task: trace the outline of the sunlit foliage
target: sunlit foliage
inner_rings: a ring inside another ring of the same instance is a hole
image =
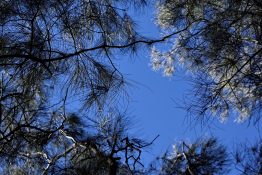
[[[213,138],[209,138],[211,139],[199,140],[191,144],[183,142],[179,144],[173,145],[173,150],[167,153],[161,158],[162,162],[162,166],[161,169],[160,174],[165,175],[197,175],[195,174],[201,175],[208,174],[212,175],[221,174],[225,174],[227,171],[227,166],[229,163],[228,156],[226,150],[224,146],[219,144],[217,140]]]
[[[175,68],[182,65],[192,74],[195,80],[195,103],[190,104],[188,110],[201,116],[210,115],[217,115],[222,122],[226,120],[229,115],[234,115],[237,122],[242,122],[252,118],[256,121],[260,118],[261,114],[262,94],[262,58],[262,3],[258,0],[225,0],[221,1],[207,0],[194,1],[192,0],[160,0],[157,6],[156,22],[163,32],[163,34],[168,36],[167,42],[170,47],[168,51],[152,48],[152,65],[153,69],[162,69],[165,76],[171,76],[174,72]]]

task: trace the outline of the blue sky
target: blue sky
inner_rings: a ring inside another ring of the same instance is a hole
[[[130,102],[128,110],[133,124],[134,132],[136,135],[149,140],[152,139],[159,134],[160,136],[151,148],[147,150],[144,156],[144,161],[148,162],[157,156],[163,154],[166,150],[171,148],[171,145],[179,141],[184,140],[192,141],[200,137],[216,136],[223,144],[227,146],[229,150],[234,149],[238,144],[246,142],[256,142],[262,133],[259,129],[259,124],[256,126],[246,124],[238,124],[230,120],[222,124],[215,120],[210,125],[206,126],[190,122],[186,116],[186,111],[178,108],[175,102],[179,103],[185,94],[190,92],[190,84],[185,79],[185,74],[181,71],[176,73],[174,77],[171,78],[163,77],[161,72],[156,72],[152,71],[149,65],[150,61],[150,54],[148,50],[141,50],[138,54],[131,58],[127,56],[123,59],[117,61],[117,66],[124,75],[126,79],[129,83],[128,92],[130,96]],[[134,16],[138,26],[137,27],[142,34],[148,36],[155,37],[159,36],[159,31],[155,25],[153,19],[154,11],[152,7],[149,7],[144,14],[139,13]],[[231,174],[235,174],[233,171]]]

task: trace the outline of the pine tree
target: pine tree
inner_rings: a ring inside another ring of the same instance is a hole
[[[167,51],[160,50],[155,47],[152,50],[152,66],[154,70],[163,69],[165,75],[169,76],[173,74],[175,67],[182,64],[192,74],[195,86],[192,96],[196,97],[193,103],[189,102],[188,110],[202,118],[205,116],[216,115],[223,123],[230,115],[235,117],[236,121],[241,122],[251,119],[251,117],[255,123],[261,116],[262,61],[262,3],[258,0],[226,0],[222,1],[206,0],[195,1],[193,0],[164,0],[158,2],[158,8],[156,20],[159,26],[162,30],[171,48]]]

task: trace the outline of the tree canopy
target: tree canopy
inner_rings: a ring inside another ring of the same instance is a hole
[[[188,175],[197,174],[199,175],[210,174],[214,175],[219,174],[225,174],[227,169],[228,162],[228,156],[225,148],[223,145],[219,145],[216,139],[211,138],[204,140],[199,140],[194,143],[190,144],[183,142],[177,145],[173,145],[173,149],[171,153],[165,154],[162,158],[163,163],[160,174],[167,175],[178,175],[183,174]]]
[[[184,65],[189,72],[192,72],[195,78],[195,88],[193,96],[196,96],[195,102],[190,103],[188,110],[191,112],[198,113],[200,117],[214,115],[218,116],[221,121],[225,121],[230,116],[235,116],[237,122],[242,122],[252,118],[256,122],[261,116],[261,91],[262,73],[261,69],[262,62],[261,58],[262,50],[262,3],[258,0],[243,0],[237,1],[227,0],[223,1],[203,0],[197,2],[192,0],[164,0],[159,2],[156,20],[160,28],[166,33],[170,33],[168,39],[171,48],[167,51],[158,50],[154,47],[152,50],[152,65],[153,69],[163,69],[165,75],[172,75],[175,69],[179,65]]]
[[[259,0],[243,1],[222,1],[202,0],[198,2],[191,0],[162,0],[157,3],[157,24],[165,31],[163,37],[156,39],[149,39],[137,33],[130,9],[147,8],[146,0],[38,0],[1,0],[0,5],[0,157],[0,174],[14,175],[37,174],[81,174],[108,175],[135,174],[174,174],[185,175],[208,174],[226,174],[231,158],[228,154],[225,147],[214,138],[199,139],[191,144],[183,142],[159,159],[160,165],[147,167],[141,162],[142,151],[153,144],[158,135],[148,140],[137,137],[129,132],[130,121],[126,112],[126,106],[121,103],[126,100],[125,79],[114,63],[114,57],[137,51],[142,44],[149,45],[171,41],[171,50],[165,51],[159,50],[156,44],[152,50],[152,65],[155,70],[163,69],[165,75],[172,75],[178,63],[185,65],[186,69],[194,72],[196,80],[195,99],[198,103],[190,104],[189,111],[198,111],[198,115],[216,114],[223,121],[231,115],[235,115],[237,120],[241,122],[251,118],[259,119],[261,115],[261,88],[262,22],[262,4]],[[261,143],[247,149],[246,154],[235,153],[235,165],[244,174],[261,174]]]
[[[128,136],[126,132],[124,116],[115,112],[114,99],[117,99],[124,81],[123,77],[114,65],[111,58],[115,49],[126,49],[133,50],[140,36],[134,30],[132,20],[127,11],[128,7],[139,7],[146,3],[142,0],[129,2],[114,0],[97,1],[81,0],[2,0],[0,4],[0,69],[1,73],[0,92],[0,156],[3,169],[0,173],[9,174],[82,174],[106,174],[104,173],[115,174],[125,169],[129,173],[135,170],[136,166],[141,164],[139,160],[142,148],[148,146],[144,141]],[[90,113],[92,106],[98,109]],[[77,101],[75,105],[72,105],[73,101]],[[72,109],[71,105],[78,109]]]
[[[249,144],[245,144],[238,148],[238,149],[235,154],[235,164],[236,168],[240,171],[242,175],[248,175],[246,174],[253,175],[262,174],[262,149],[261,140],[260,140],[256,143],[251,145]]]

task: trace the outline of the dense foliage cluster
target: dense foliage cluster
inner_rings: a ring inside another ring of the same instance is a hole
[[[260,141],[253,145],[243,145],[235,154],[235,160],[236,168],[240,171],[242,175],[258,175],[262,173],[262,144],[261,139]]]
[[[210,174],[214,175],[219,174],[225,174],[229,160],[228,162],[228,156],[226,150],[224,146],[218,144],[217,140],[213,138],[203,140],[199,140],[192,144],[188,144],[184,142],[178,145],[173,145],[173,152],[165,154],[161,161],[163,161],[162,170],[160,174],[167,175],[179,175],[183,174],[188,175],[199,175]]]
[[[196,103],[190,104],[189,111],[197,112],[201,117],[210,114],[219,116],[221,121],[225,121],[229,115],[235,116],[237,122],[242,122],[253,117],[254,121],[261,117],[262,78],[262,4],[260,0],[220,0],[216,1],[212,0],[202,0],[198,1],[190,0],[164,0],[159,2],[156,21],[165,34],[169,32],[168,43],[172,43],[169,51],[162,51],[155,48],[152,49],[152,66],[154,70],[163,69],[166,76],[172,75],[175,69],[179,65],[184,65],[188,71],[194,73],[196,85],[195,89]]]
[[[0,128],[0,142],[1,174],[60,174],[65,172],[71,174],[78,174],[82,172],[90,172],[87,174],[114,174],[124,168],[128,173],[135,170],[139,161],[141,149],[145,146],[144,142],[126,135],[123,116],[111,111],[115,108],[114,99],[116,99],[124,82],[122,75],[115,67],[111,58],[114,48],[134,49],[132,42],[139,38],[133,27],[133,23],[127,12],[128,7],[138,6],[145,4],[143,0],[128,2],[124,1],[106,0],[93,1],[89,0],[1,0],[0,5]],[[106,120],[97,121],[102,116],[109,116]],[[90,114],[91,106],[96,107]],[[71,111],[77,113],[72,115]]]

